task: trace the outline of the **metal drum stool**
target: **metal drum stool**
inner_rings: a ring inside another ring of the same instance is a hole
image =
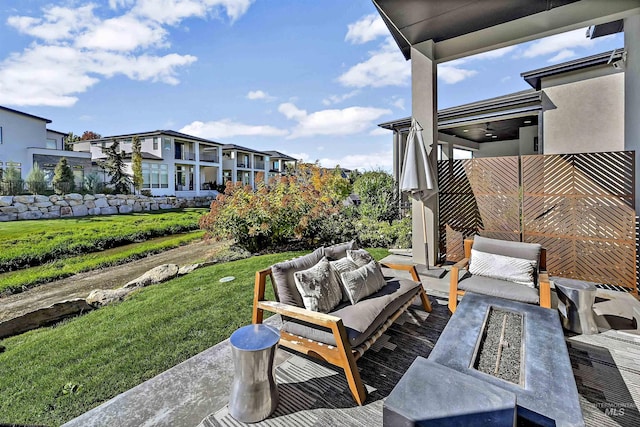
[[[274,375],[274,368],[273,363],[280,335],[278,329],[262,324],[253,324],[238,329],[230,337],[234,362],[234,376],[229,403],[229,414],[238,421],[249,423],[257,422],[265,419],[274,411],[278,403],[278,393]]]
[[[593,283],[580,280],[555,277],[550,278],[554,283],[559,302],[558,307],[563,327],[568,330],[576,333],[589,335],[598,333],[598,328],[594,316],[592,308],[595,300],[596,288]]]

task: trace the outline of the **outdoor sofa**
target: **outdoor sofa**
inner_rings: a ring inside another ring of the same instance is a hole
[[[546,269],[546,250],[538,244],[494,239],[478,236],[473,239],[464,239],[464,246],[465,258],[454,265],[450,273],[450,286],[448,306],[451,312],[455,312],[458,302],[458,297],[464,295],[466,291],[502,298],[525,303],[536,304],[546,308],[551,308],[551,296],[549,279]],[[462,268],[467,270],[464,276],[460,279],[459,272]]]
[[[256,272],[252,323],[262,323],[264,310],[282,315],[283,323],[280,333],[280,345],[323,360],[343,369],[351,392],[356,402],[361,406],[367,397],[355,362],[412,303],[416,296],[420,297],[424,309],[430,313],[431,307],[414,265],[378,264],[371,259],[367,260],[365,251],[357,250],[354,241],[343,244],[319,248],[305,256],[273,265],[269,268]],[[322,287],[335,285],[336,278],[344,279],[348,284],[341,283],[340,303],[325,312],[314,311],[306,307],[310,301],[301,294],[295,280],[297,275],[299,285],[302,278],[310,272],[324,269],[330,259],[333,278],[328,274],[314,284]],[[363,286],[368,287],[374,276],[378,282],[382,278],[382,287],[371,294],[355,301],[351,298],[354,293],[365,292]],[[414,280],[383,276],[380,267],[408,271]],[[265,300],[266,277],[270,277],[276,301]],[[358,267],[341,273],[335,268],[336,264],[348,264],[355,262]],[[363,279],[370,282],[360,284]],[[344,286],[350,286],[348,292]]]

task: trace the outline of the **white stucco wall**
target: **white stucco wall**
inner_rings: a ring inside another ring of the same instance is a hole
[[[624,150],[624,73],[616,71],[612,66],[608,66],[585,72],[576,72],[544,79],[542,86],[546,98],[544,103],[543,124],[544,154],[577,153]]]
[[[519,140],[510,140],[506,141],[502,141],[479,143],[480,149],[474,152],[472,157],[476,158],[490,157],[511,156],[517,156],[520,152]]]
[[[46,121],[16,113],[0,109],[0,127],[2,127],[2,142],[0,145],[0,162],[4,162],[2,168],[6,167],[6,162],[16,162],[21,164],[21,171],[23,179],[28,174],[32,166],[32,161],[27,151],[27,147],[38,148],[45,148],[47,138]]]

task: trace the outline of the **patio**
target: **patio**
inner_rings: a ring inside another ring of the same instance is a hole
[[[421,274],[421,279],[434,307],[432,313],[425,313],[419,305],[411,306],[357,363],[369,393],[365,406],[356,406],[343,374],[334,367],[282,349],[278,350],[276,374],[280,395],[280,403],[273,415],[259,425],[273,426],[340,425],[358,426],[382,425],[382,410],[384,400],[417,356],[428,357],[450,317],[447,307],[449,276],[438,280]],[[100,426],[104,425],[135,426],[145,425],[196,426],[242,425],[228,415],[227,405],[233,372],[230,344],[227,340],[211,348],[69,422],[66,426]],[[565,335],[585,423],[589,426],[633,426],[639,424],[640,376],[636,361],[640,359],[640,333],[627,318],[640,311],[640,302],[627,293],[599,290],[598,295],[617,299],[617,303],[596,305],[597,320],[602,332],[596,335]],[[400,255],[390,255],[385,262],[410,262],[410,258]],[[615,329],[607,329],[602,317],[608,313],[617,315],[607,318]],[[278,326],[279,317],[274,315],[266,322]],[[553,293],[553,306],[557,301]]]

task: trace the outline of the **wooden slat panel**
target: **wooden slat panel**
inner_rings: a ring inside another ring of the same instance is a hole
[[[634,201],[634,158],[632,152],[616,152],[612,153],[600,153],[522,156],[523,204],[523,241],[541,243],[548,251],[547,263],[549,274],[626,287],[637,293],[636,272],[636,239]]]

